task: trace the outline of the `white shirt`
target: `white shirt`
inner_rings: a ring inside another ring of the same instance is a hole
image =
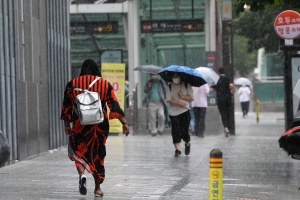
[[[194,101],[192,101],[192,107],[207,107],[207,96],[209,93],[209,88],[208,84],[205,84],[199,87],[192,87],[194,94]]]
[[[249,88],[245,86],[243,86],[239,88],[238,93],[240,95],[239,100],[240,98],[240,102],[245,102],[250,101],[249,96],[250,93],[251,95],[251,92]]]
[[[171,85],[171,92],[168,85],[166,92],[166,100],[167,102],[172,99],[178,101],[184,102],[186,103],[186,107],[182,107],[178,105],[176,105],[170,104],[169,115],[174,116],[176,116],[185,112],[189,110],[189,102],[188,102],[184,100],[179,97],[178,93],[180,90],[183,94],[184,95],[188,95],[194,98],[194,96],[192,88],[190,84],[188,82],[187,85],[187,89],[184,82],[180,85],[175,85],[174,83],[170,83]]]

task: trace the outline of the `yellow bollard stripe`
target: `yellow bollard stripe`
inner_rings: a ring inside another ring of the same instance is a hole
[[[210,158],[210,162],[222,162],[222,158]]]
[[[217,168],[222,168],[223,164],[222,166],[222,163],[217,163],[219,164],[215,163],[210,163],[210,167],[212,168],[216,167]]]

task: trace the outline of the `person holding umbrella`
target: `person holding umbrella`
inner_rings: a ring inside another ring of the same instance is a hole
[[[191,86],[198,87],[207,83],[207,82],[200,73],[196,70],[185,66],[172,65],[159,71],[158,74],[167,82],[169,82],[169,86],[166,91],[166,100],[170,105],[169,113],[169,117],[171,121],[171,128],[173,143],[175,147],[175,156],[181,155],[180,146],[181,138],[185,143],[185,154],[189,156],[190,150],[190,145],[189,125],[191,117],[189,110],[189,102],[194,101],[194,94]]]
[[[242,87],[240,87],[238,91],[240,103],[241,103],[242,113],[243,111],[243,116],[244,118],[247,114],[248,116],[249,104],[251,96],[251,92],[248,86],[247,88],[246,85],[242,85]]]
[[[143,103],[143,106],[148,107],[149,120],[150,124],[151,135],[155,137],[158,132],[162,136],[165,124],[165,116],[164,111],[167,106],[166,100],[165,99],[166,93],[166,89],[167,87],[165,81],[158,79],[158,74],[150,73],[151,79],[147,81],[144,88],[144,92],[147,94],[144,99],[142,103]],[[158,116],[158,122],[156,128],[156,122]]]
[[[173,142],[175,149],[175,157],[179,156],[181,153],[180,149],[180,145],[181,139],[185,142],[185,154],[189,156],[190,150],[190,146],[191,146],[190,142],[189,127],[190,120],[191,118],[189,110],[189,102],[193,101],[194,96],[192,88],[190,84],[181,80],[179,73],[173,73],[172,77],[172,81],[166,91],[166,101],[170,104],[169,115],[171,122],[171,129]]]

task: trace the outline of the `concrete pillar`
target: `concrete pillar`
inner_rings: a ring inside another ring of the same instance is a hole
[[[139,32],[140,28],[139,17],[139,1],[137,0],[129,0],[128,3],[128,42],[127,46],[128,50],[128,65],[129,85],[129,92],[132,93],[135,88],[136,85],[139,81],[139,75],[137,71],[133,71],[133,69],[139,65],[139,47],[140,37]],[[138,100],[139,105],[141,101],[140,99],[139,99]],[[140,86],[138,86],[139,90]]]
[[[205,50],[208,51],[216,51],[216,11],[216,4],[215,0],[206,0],[205,3],[206,8],[205,9],[205,35],[206,45]]]

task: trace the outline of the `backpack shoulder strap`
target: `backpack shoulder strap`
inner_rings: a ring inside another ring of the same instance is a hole
[[[97,81],[102,77],[98,77],[95,79],[94,80],[89,86],[87,90],[88,90],[94,85],[96,81]]]
[[[97,81],[102,77],[97,77],[97,78],[93,80],[93,81],[88,87],[86,90],[88,90],[94,85],[96,81]],[[73,88],[73,90],[82,91],[84,91],[84,89],[80,88]]]

